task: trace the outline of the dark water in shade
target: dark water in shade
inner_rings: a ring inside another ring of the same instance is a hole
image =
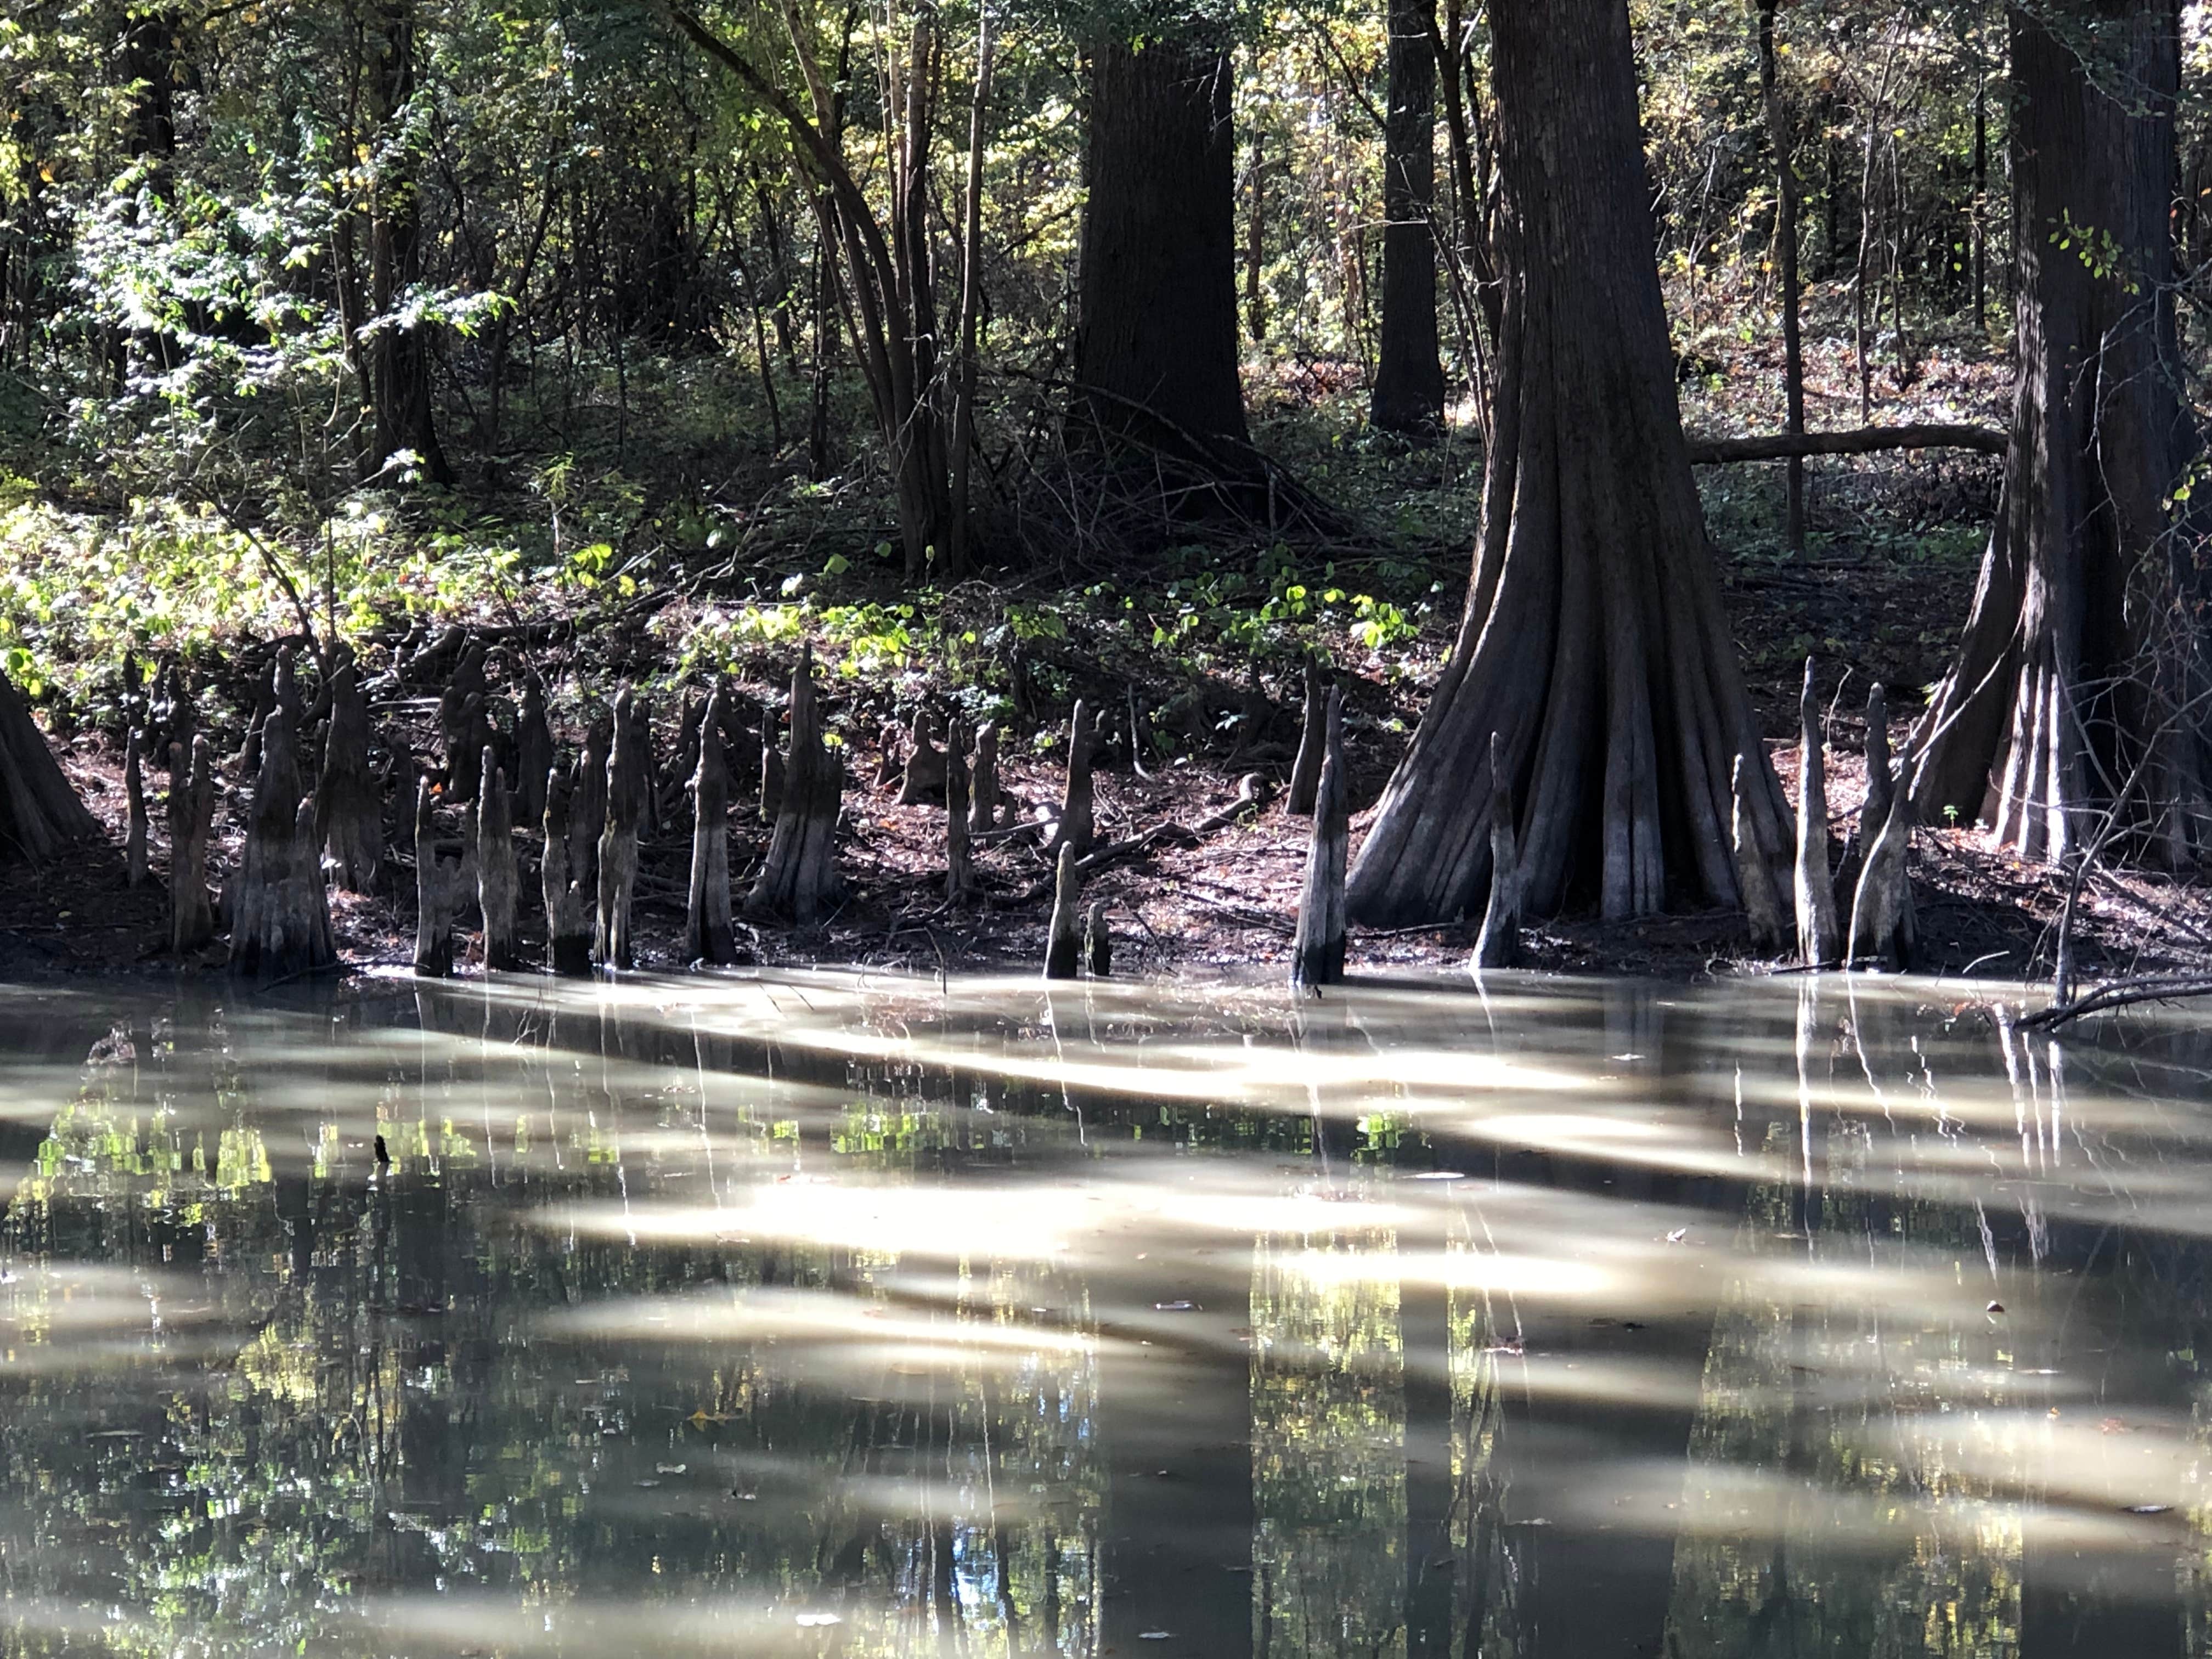
[[[1717,988],[1523,981],[1505,989],[1366,990],[1303,1006],[1274,992],[816,977],[426,989],[390,982],[316,1005],[104,991],[0,994],[0,1653],[501,1655],[1420,1656],[2212,1656],[2212,1023],[2175,1014],[2069,1039],[2015,1034],[1954,987],[1801,981]]]

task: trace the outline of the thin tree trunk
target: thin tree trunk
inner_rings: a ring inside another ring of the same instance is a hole
[[[970,476],[975,440],[975,422],[978,345],[982,296],[981,204],[986,126],[996,44],[994,19],[987,3],[980,10],[977,28],[977,64],[972,102],[963,221],[958,377],[955,391],[951,465],[951,513],[949,543],[939,574],[947,581],[965,575],[971,559]]]
[[[1775,246],[1781,282],[1786,410],[1785,430],[1793,435],[1805,432],[1804,382],[1800,321],[1801,297],[1798,236],[1798,191],[1790,125],[1779,88],[1779,61],[1775,36],[1777,0],[1759,0],[1758,28],[1761,88],[1771,147],[1774,152],[1777,181]],[[1805,544],[1803,461],[1794,455],[1787,462],[1785,535],[1790,550],[1802,553]]]
[[[1434,113],[1437,62],[1432,46],[1434,0],[1390,0],[1388,7],[1387,90],[1383,151],[1383,229],[1381,321],[1370,422],[1377,428],[1423,442],[1436,441],[1443,428],[1444,388],[1439,341],[1433,227],[1435,188]]]

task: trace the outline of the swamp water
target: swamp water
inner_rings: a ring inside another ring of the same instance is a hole
[[[1806,980],[1710,988],[1514,981],[1506,990],[1365,988],[1301,1005],[1274,991],[821,976],[422,988],[382,981],[318,1004],[82,989],[0,994],[0,1653],[1157,1656],[1979,1656],[2212,1655],[2212,1026],[2185,1014],[2131,1019],[2064,1041],[2012,1031],[1953,987]]]

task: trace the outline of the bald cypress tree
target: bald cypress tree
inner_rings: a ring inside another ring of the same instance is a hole
[[[1762,854],[1778,861],[1788,815],[1753,719],[1726,619],[1682,434],[1658,275],[1626,0],[1490,0],[1506,263],[1494,424],[1471,592],[1452,657],[1351,873],[1348,906],[1354,920],[1382,926],[1459,916],[1481,900],[1490,880],[1491,732],[1519,811],[1523,902],[1539,914],[1587,896],[1608,919],[1657,910],[1674,896],[1733,904],[1739,890],[1729,846],[1731,768],[1746,757],[1747,809]]]
[[[2145,853],[2172,866],[2196,862],[2212,842],[2212,763],[2206,740],[2201,528],[2174,518],[2168,504],[2199,446],[2179,399],[2170,210],[2176,179],[2175,115],[2180,85],[2179,21],[2174,0],[2051,0],[2010,12],[2014,208],[2019,267],[2016,398],[1999,509],[1955,661],[1919,732],[1916,799],[1924,821],[1984,817],[2002,842],[2030,857],[2061,858],[2092,838],[2107,810],[2121,807]]]

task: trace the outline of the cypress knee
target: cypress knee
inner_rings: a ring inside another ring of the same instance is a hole
[[[781,815],[786,782],[784,761],[777,748],[772,725],[764,722],[761,746],[761,784],[758,799],[758,817],[763,823],[773,825]]]
[[[441,696],[438,720],[446,758],[447,781],[446,798],[456,804],[475,799],[480,782],[480,760],[483,749],[490,739],[484,672],[484,652],[473,643],[465,649],[459,662]]]
[[[486,782],[477,812],[477,884],[483,927],[484,966],[487,971],[510,971],[523,965],[515,933],[520,881],[514,844],[511,801],[504,774],[489,746],[482,757],[482,772]]]
[[[791,702],[789,756],[780,805],[768,851],[747,900],[746,909],[755,915],[788,916],[803,927],[814,925],[841,888],[836,861],[836,837],[843,787],[842,754],[824,744],[809,647],[793,675]]]
[[[452,922],[448,900],[449,875],[440,865],[436,852],[434,805],[435,798],[428,780],[419,780],[414,821],[414,849],[416,869],[417,927],[413,966],[418,976],[449,977],[454,966]]]
[[[1043,975],[1048,980],[1072,980],[1079,976],[1082,950],[1082,920],[1079,909],[1081,879],[1077,850],[1073,845],[1062,845],[1057,855],[1054,901],[1049,921]]]
[[[525,678],[515,738],[515,787],[512,811],[514,821],[526,825],[540,823],[544,814],[549,775],[555,760],[555,747],[546,709],[544,682],[534,671]]]
[[[1887,728],[1887,714],[1885,690],[1878,682],[1869,692],[1866,717],[1865,755],[1867,775],[1867,793],[1859,823],[1859,837],[1863,847],[1870,848],[1888,821],[1896,786],[1893,772]]]
[[[1807,966],[1828,966],[1837,962],[1840,945],[1829,861],[1828,817],[1825,779],[1825,759],[1814,684],[1814,661],[1808,656],[1801,696],[1801,753],[1795,905],[1800,951]]]
[[[656,793],[672,800],[690,792],[696,779],[702,722],[706,719],[706,697],[696,690],[686,691],[681,712],[675,747],[665,775],[656,786]]]
[[[557,765],[549,768],[543,823],[544,854],[541,868],[541,895],[546,918],[549,964],[556,975],[586,977],[591,974],[592,933],[595,905],[595,887],[589,878],[589,866],[581,873],[575,871],[571,836],[571,791],[568,778]]]
[[[170,781],[167,807],[171,853],[170,878],[171,945],[173,953],[180,957],[205,944],[213,936],[215,921],[212,901],[207,885],[206,869],[214,808],[212,746],[204,734],[191,738],[189,768],[183,743],[172,742],[168,757]]]
[[[691,786],[694,827],[686,922],[686,952],[688,958],[720,965],[736,960],[728,858],[727,779],[721,735],[724,692],[719,684],[710,696],[696,737],[698,756]]]
[[[382,859],[384,830],[381,784],[370,766],[371,726],[366,701],[359,687],[357,665],[348,652],[333,674],[331,689],[331,715],[315,797],[322,842],[336,884],[349,892],[366,893],[374,890]]]
[[[1288,787],[1285,809],[1291,816],[1307,816],[1312,812],[1327,742],[1328,694],[1326,677],[1318,663],[1310,661],[1305,669],[1304,711],[1301,738]]]
[[[569,797],[568,867],[571,880],[581,883],[596,904],[598,847],[607,818],[609,763],[612,748],[613,724],[607,712],[600,710],[588,726],[584,751],[575,763]]]
[[[1910,969],[1917,955],[1917,920],[1910,882],[1909,860],[1915,813],[1911,788],[1901,786],[1894,789],[1888,817],[1869,846],[1854,896],[1850,919],[1850,951],[1853,961],[1873,959],[1894,970]]]
[[[964,726],[956,719],[948,727],[945,760],[945,794],[946,808],[946,896],[949,903],[958,904],[975,890],[975,879],[969,826],[969,787]]]
[[[1084,938],[1084,960],[1085,971],[1091,979],[1110,978],[1112,946],[1105,900],[1100,899],[1093,902],[1086,913]]]
[[[1069,726],[1066,777],[1060,814],[1053,848],[1073,847],[1079,855],[1089,851],[1094,840],[1092,758],[1097,726],[1083,702],[1076,702]]]
[[[1324,757],[1318,784],[1291,967],[1291,983],[1299,988],[1315,988],[1340,981],[1344,975],[1346,957],[1346,876],[1348,841],[1347,785],[1341,751],[1342,702],[1340,690],[1331,691],[1325,725]]]
[[[933,720],[927,709],[917,710],[911,723],[911,744],[896,804],[915,805],[940,798],[945,791],[947,763],[945,755],[935,747]]]
[[[598,908],[592,956],[603,965],[629,968],[635,959],[629,927],[638,866],[638,836],[646,817],[649,783],[649,759],[642,741],[642,724],[631,688],[622,689],[614,708],[612,740],[608,762],[605,820],[598,848]]]
[[[969,826],[972,834],[987,832],[997,827],[1000,802],[998,774],[999,732],[995,725],[986,724],[977,736],[969,811]]]
[[[264,724],[261,744],[262,765],[256,784],[241,861],[228,963],[232,973],[264,983],[330,967],[337,960],[322,874],[312,801],[305,799],[295,749],[295,720],[298,702],[289,646],[280,651],[274,681],[274,705]]]
[[[1746,806],[1747,782],[1745,757],[1739,753],[1733,764],[1731,783],[1733,803],[1732,840],[1741,890],[1753,948],[1765,952],[1784,949],[1788,941],[1780,905],[1772,878],[1773,864],[1768,849],[1759,844],[1757,815]]]
[[[126,884],[134,890],[145,883],[149,872],[149,823],[142,761],[142,738],[140,730],[135,724],[129,731],[126,739],[124,774],[127,819],[125,849]]]
[[[1472,965],[1476,971],[1518,966],[1522,958],[1521,937],[1521,875],[1513,788],[1505,774],[1500,735],[1493,730],[1490,738],[1490,763],[1493,775],[1490,799],[1491,890]]]

